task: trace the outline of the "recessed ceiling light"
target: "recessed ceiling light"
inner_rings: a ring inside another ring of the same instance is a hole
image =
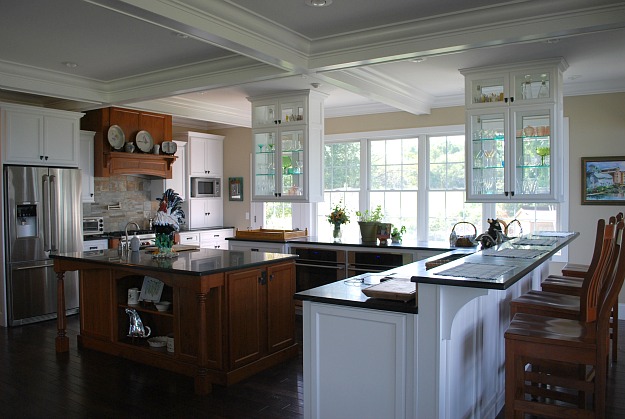
[[[69,68],[75,68],[79,65],[77,63],[66,61],[67,62],[62,62],[63,65]]]
[[[328,6],[332,4],[333,0],[304,0],[305,4],[314,7],[324,7]]]
[[[559,42],[559,38],[551,38],[553,39],[548,39],[545,41],[544,42],[548,44],[557,44]]]
[[[182,39],[188,39],[189,37],[188,35],[181,33],[178,32],[174,33],[175,36]]]
[[[420,63],[425,61],[427,59],[424,57],[417,57],[412,59],[409,61],[416,63]]]
[[[571,75],[566,78],[569,80],[575,80],[582,77],[580,76],[582,75]]]

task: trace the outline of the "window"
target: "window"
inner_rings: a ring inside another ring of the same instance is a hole
[[[429,162],[427,174],[428,192],[427,196],[428,206],[428,240],[444,241],[448,240],[451,231],[456,223],[463,221],[470,222],[479,230],[482,220],[482,204],[465,203],[465,140],[464,135],[455,135],[451,136],[429,136],[428,141],[428,158]],[[460,235],[473,234],[472,228],[467,224],[459,224],[456,234]]]
[[[370,164],[369,175],[370,182],[369,195],[369,208],[376,208],[378,204],[383,207],[384,220],[396,226],[404,225],[406,229],[406,235],[416,237],[418,213],[418,160],[419,154],[418,150],[419,138],[414,138],[400,139],[374,140],[369,141],[370,150],[369,157]]]

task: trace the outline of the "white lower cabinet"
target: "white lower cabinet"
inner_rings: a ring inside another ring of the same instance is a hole
[[[198,232],[180,232],[179,235],[180,239],[180,244],[189,245],[200,245],[200,233]]]
[[[399,313],[326,304],[304,301],[303,347],[304,351],[304,418],[325,418],[336,417],[337,412],[349,412],[349,417],[360,418],[413,418],[415,393],[411,385],[414,381],[415,335],[416,314]]]
[[[204,231],[200,232],[200,248],[212,248],[216,249],[229,250],[229,244],[227,238],[234,236],[234,229],[230,228],[225,229],[217,229]]]

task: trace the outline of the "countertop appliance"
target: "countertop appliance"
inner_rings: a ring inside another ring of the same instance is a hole
[[[83,246],[81,216],[81,175],[79,169],[23,166],[4,166],[5,193],[4,200],[6,243],[6,266],[8,314],[9,326],[16,326],[55,318],[57,305],[57,277],[53,267],[53,262],[49,257],[50,253],[59,253],[81,251]],[[74,314],[78,312],[78,272],[66,272],[64,284],[67,314]]]
[[[82,222],[83,236],[95,235],[99,235],[103,234],[104,230],[104,223],[102,217],[83,217]]]

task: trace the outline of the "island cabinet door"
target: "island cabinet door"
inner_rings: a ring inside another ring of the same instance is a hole
[[[267,338],[268,352],[272,353],[287,347],[293,345],[295,337],[295,325],[294,302],[293,296],[295,292],[295,267],[294,263],[287,263],[268,267],[267,298]]]
[[[229,365],[231,369],[237,368],[255,361],[261,358],[263,350],[262,345],[264,335],[263,331],[266,302],[265,288],[266,274],[265,269],[250,269],[231,273],[226,275],[227,300],[229,347]]]

